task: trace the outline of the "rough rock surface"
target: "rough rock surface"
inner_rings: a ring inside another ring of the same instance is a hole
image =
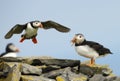
[[[96,65],[92,67],[88,66],[85,64],[80,63],[80,61],[78,60],[60,59],[50,58],[43,58],[45,59],[36,57],[32,58],[33,57],[27,58],[11,58],[5,57],[7,58],[0,58],[0,81],[120,81],[120,78],[116,76],[112,73],[112,71],[108,66],[104,65]]]

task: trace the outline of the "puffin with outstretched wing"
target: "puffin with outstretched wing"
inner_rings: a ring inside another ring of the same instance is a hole
[[[21,35],[21,37],[20,42],[22,42],[26,39],[32,39],[33,43],[36,44],[37,43],[37,39],[36,39],[38,28],[49,29],[53,28],[60,32],[64,32],[63,33],[71,31],[69,30],[71,29],[60,24],[50,20],[48,21],[43,22],[37,21],[32,21],[22,25],[21,24],[17,24],[5,35],[5,39],[8,39],[12,37],[14,33],[15,34],[19,34],[23,32],[24,29],[25,31],[25,33]]]

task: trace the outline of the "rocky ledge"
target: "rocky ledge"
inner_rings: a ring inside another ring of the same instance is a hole
[[[106,65],[97,65],[93,67],[87,66],[86,64],[82,64],[79,60],[59,59],[49,58],[43,58],[36,57],[32,58],[0,58],[0,81],[120,81],[120,78],[119,78],[113,74],[111,69]]]

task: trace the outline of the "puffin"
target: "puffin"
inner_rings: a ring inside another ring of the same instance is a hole
[[[36,21],[32,21],[24,24],[16,24],[13,28],[12,27],[10,31],[7,31],[9,32],[5,35],[5,39],[8,39],[12,37],[14,33],[15,34],[19,34],[23,32],[25,30],[24,34],[21,35],[20,43],[21,41],[21,43],[26,39],[32,39],[32,41],[35,45],[37,43],[37,39],[36,38],[38,29],[40,28],[45,29],[49,29],[53,28],[60,32],[65,33],[70,31],[70,28],[69,28],[58,23],[51,20],[40,22],[42,21],[34,20]]]
[[[19,50],[13,43],[9,43],[8,45],[7,43],[6,50],[6,51],[0,55],[0,57],[17,57],[17,52],[18,54]]]
[[[75,34],[75,35],[71,41],[72,43],[75,47],[76,52],[81,56],[88,58],[90,58],[91,59],[89,64],[86,65],[93,66],[95,65],[95,59],[100,57],[105,56],[109,54],[112,54],[112,52],[110,51],[111,50],[98,43],[93,41],[90,41],[86,40],[86,39],[83,34],[79,33],[77,34]]]

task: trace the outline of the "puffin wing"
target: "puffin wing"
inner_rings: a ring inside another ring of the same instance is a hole
[[[70,30],[70,28],[64,26],[53,21],[47,21],[45,22],[41,22],[41,24],[42,24],[44,29],[47,29],[54,28],[60,32],[69,32]]]
[[[87,41],[87,44],[94,49],[101,55],[109,54],[113,54],[112,53],[108,48],[106,48],[102,45],[98,43],[91,41]]]
[[[18,34],[23,33],[21,32],[25,29],[25,25],[22,25],[18,24],[16,25],[5,35],[5,39],[7,39],[11,38],[13,34]]]
[[[87,41],[87,44],[91,47],[97,50],[98,49],[103,48],[103,45],[100,45],[99,43],[91,41]]]

